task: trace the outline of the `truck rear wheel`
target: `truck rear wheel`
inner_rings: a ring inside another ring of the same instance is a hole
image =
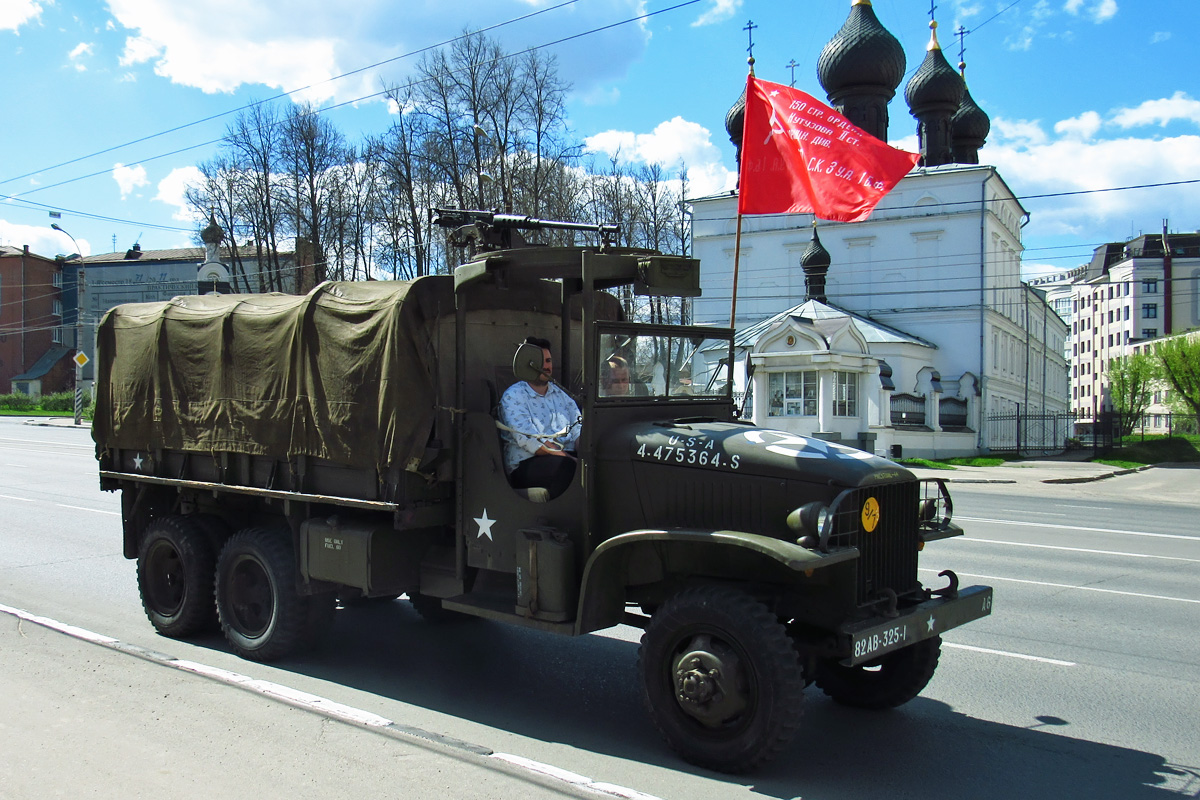
[[[137,571],[139,591],[145,612],[152,625],[162,635],[173,638],[185,637],[210,627],[216,619],[213,595],[215,552],[205,531],[188,518],[180,516],[167,516],[154,519],[147,527],[139,544]]]
[[[877,710],[896,707],[916,697],[930,681],[936,669],[940,655],[941,637],[936,636],[887,654],[859,666],[847,667],[832,659],[822,660],[818,665],[815,683],[829,696],[840,704],[860,708]]]
[[[745,772],[769,760],[792,738],[798,725],[804,682],[798,655],[785,629],[763,604],[743,592],[731,588],[706,586],[685,589],[659,607],[643,635],[639,658],[644,700],[653,722],[668,743],[686,762],[729,773]]]
[[[272,661],[291,654],[311,641],[308,635],[311,623],[309,603],[295,591],[294,561],[290,539],[286,531],[266,528],[250,528],[237,533],[228,540],[217,559],[215,595],[222,630],[228,642],[239,656],[253,661]]]

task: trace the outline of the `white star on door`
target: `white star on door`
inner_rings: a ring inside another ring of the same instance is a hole
[[[135,467],[139,472],[142,469],[143,459],[139,453],[135,454],[134,463]]]
[[[488,539],[494,541],[491,531],[492,526],[496,520],[489,519],[486,508],[485,508],[481,517],[473,518],[479,527],[477,538],[481,538],[486,535]]]
[[[932,632],[934,629],[935,623],[935,619],[932,614],[927,621],[927,626],[929,631]]]

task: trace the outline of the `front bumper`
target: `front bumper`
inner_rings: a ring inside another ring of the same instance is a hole
[[[957,591],[952,597],[935,597],[905,611],[900,616],[882,621],[878,617],[868,620],[843,626],[839,631],[839,641],[848,643],[849,656],[840,660],[843,665],[856,666],[873,660],[885,654],[933,637],[953,628],[989,615],[992,609],[993,589],[987,586],[971,586]]]

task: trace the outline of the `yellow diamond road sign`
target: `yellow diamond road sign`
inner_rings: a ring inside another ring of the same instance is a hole
[[[88,363],[90,359],[81,350],[74,355],[73,359],[78,366],[82,368],[84,366]]]

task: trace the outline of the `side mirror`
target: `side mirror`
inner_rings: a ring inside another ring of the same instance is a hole
[[[523,343],[517,349],[513,358],[513,374],[518,380],[530,382],[536,381],[542,373],[543,361],[543,352],[541,347],[528,343]]]

